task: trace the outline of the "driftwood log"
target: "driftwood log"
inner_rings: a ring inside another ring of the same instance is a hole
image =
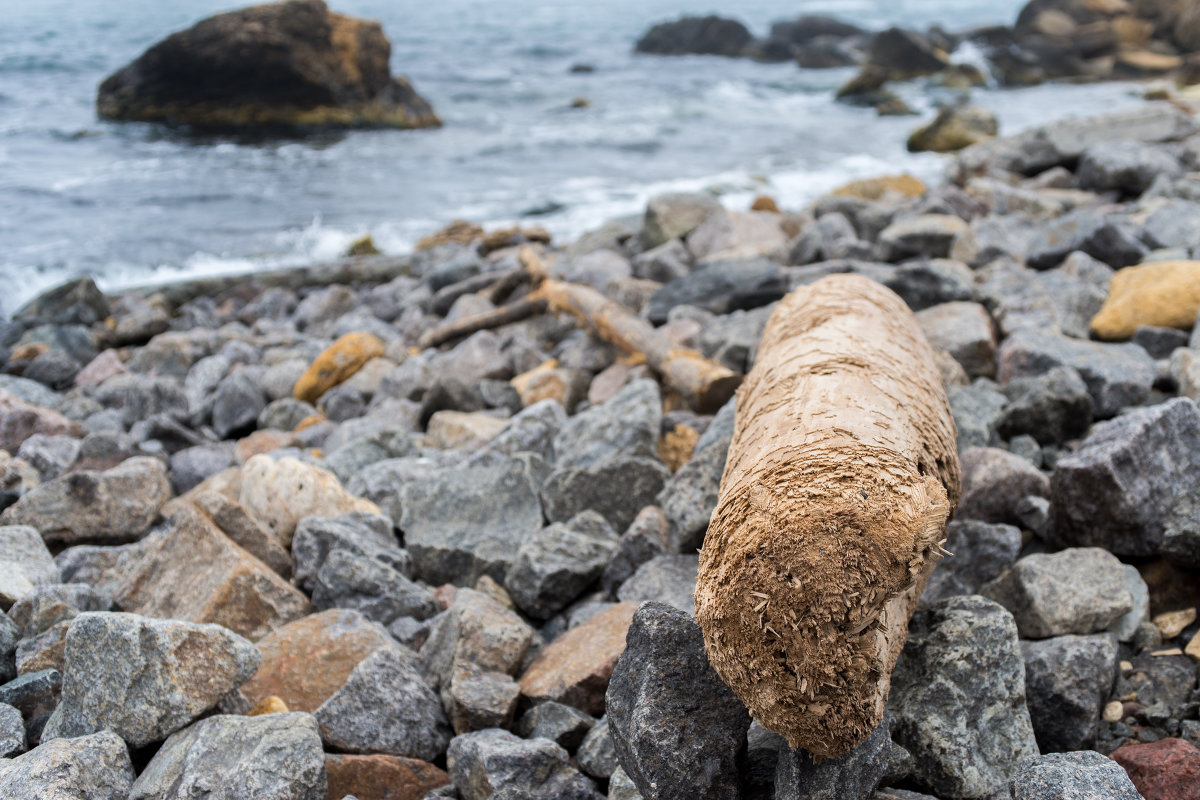
[[[955,429],[933,355],[909,309],[893,292],[861,276],[834,275],[785,296],[767,324],[754,367],[739,390],[735,429],[714,513],[701,554],[696,598],[697,614],[713,666],[762,724],[818,757],[839,757],[861,742],[881,721],[890,685],[890,674],[906,638],[908,621],[929,575],[942,554],[946,525],[960,494]]]

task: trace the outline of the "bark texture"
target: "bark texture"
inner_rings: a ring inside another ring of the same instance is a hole
[[[739,390],[736,424],[716,508],[701,552],[696,612],[713,666],[762,724],[815,755],[838,757],[865,739],[882,720],[893,666],[904,644],[909,617],[936,561],[960,490],[955,429],[933,355],[908,307],[890,290],[858,275],[833,275],[784,297],[765,329],[754,368]]]

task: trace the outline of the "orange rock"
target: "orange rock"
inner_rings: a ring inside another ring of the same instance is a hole
[[[372,334],[360,331],[346,334],[339,338],[317,357],[297,382],[293,391],[294,398],[307,402],[313,403],[327,391],[352,376],[370,360],[385,353],[385,344]]]
[[[910,175],[894,175],[859,180],[848,183],[834,190],[833,194],[841,196],[850,196],[872,201],[881,199],[885,194],[893,193],[909,197],[918,197],[926,193],[926,185],[919,179]]]
[[[774,213],[780,213],[780,210],[775,200],[768,196],[757,196],[750,207],[750,211]]]
[[[246,716],[256,716],[283,713],[289,713],[290,709],[282,699],[274,695],[270,695],[259,701],[251,710],[247,712]]]
[[[384,755],[344,755],[326,754],[325,763],[328,780],[328,800],[339,800],[349,794],[361,800],[422,800],[430,790],[450,783],[448,774],[432,764],[420,760]]]
[[[263,660],[258,672],[236,691],[246,705],[258,704],[266,697],[275,696],[282,700],[290,710],[312,712],[343,685],[355,666],[374,651],[392,641],[384,628],[367,620],[357,611],[332,609],[293,622],[278,629],[258,642]]]
[[[415,246],[415,250],[427,250],[445,244],[451,243],[465,245],[483,237],[484,231],[481,226],[462,220],[454,220],[445,227],[435,233],[421,238]]]
[[[219,624],[253,641],[260,639],[271,631],[310,613],[313,609],[307,598],[254,556],[237,545],[193,507],[182,507],[174,518],[172,529],[131,566],[130,573],[114,593],[114,599],[123,610],[148,616]]]
[[[626,634],[638,604],[630,602],[614,605],[561,635],[547,646],[537,657],[519,681],[523,695],[535,701],[551,700],[576,707],[597,717],[604,712],[606,689],[617,660],[625,648]]]
[[[1147,263],[1118,270],[1110,281],[1108,297],[1091,322],[1091,331],[1102,339],[1127,339],[1142,325],[1180,328],[1186,330],[1191,328],[1200,309],[1200,261],[1167,261]]]
[[[677,424],[673,429],[662,436],[659,441],[658,448],[659,457],[674,473],[691,459],[696,444],[700,435],[692,428],[682,424]]]

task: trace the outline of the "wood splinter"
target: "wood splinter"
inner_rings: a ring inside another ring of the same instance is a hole
[[[739,391],[735,428],[716,508],[703,546],[696,595],[697,615],[713,666],[761,724],[818,757],[840,757],[865,739],[882,720],[893,667],[905,641],[909,619],[932,570],[944,552],[945,528],[960,495],[955,429],[933,355],[909,309],[893,292],[859,275],[834,275],[787,295],[769,319],[754,367]]]

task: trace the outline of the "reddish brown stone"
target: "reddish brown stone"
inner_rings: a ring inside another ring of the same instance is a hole
[[[621,603],[607,609],[558,637],[541,652],[519,681],[523,694],[536,701],[550,700],[573,706],[597,717],[604,712],[607,686],[615,665],[625,646],[625,638],[638,603]]]
[[[333,609],[293,622],[275,631],[257,643],[264,658],[258,672],[237,691],[247,706],[256,704],[269,695],[277,696],[293,711],[313,712],[343,685],[357,664],[380,647],[392,641],[383,627],[370,622],[359,613],[351,610]]]
[[[432,764],[420,760],[384,755],[342,755],[326,754],[325,759],[328,782],[328,800],[339,800],[349,794],[361,800],[421,800],[430,791],[450,782],[448,774]]]
[[[82,426],[70,420],[56,411],[27,403],[5,390],[0,390],[0,448],[15,454],[22,443],[31,436],[37,433],[52,435],[66,434],[80,437],[83,433]]]
[[[1154,742],[1121,746],[1110,756],[1124,768],[1140,794],[1147,800],[1200,800],[1200,749],[1181,739],[1169,738]]]
[[[234,543],[194,508],[186,507],[176,515],[170,533],[152,547],[133,567],[132,572],[116,591],[114,599],[123,610],[148,616],[219,624],[253,641],[311,612],[312,608],[307,598],[258,559]]]

